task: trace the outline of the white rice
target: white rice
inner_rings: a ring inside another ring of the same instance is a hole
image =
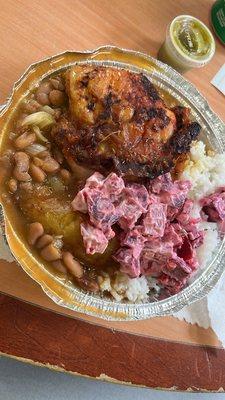
[[[203,244],[198,248],[196,250],[198,260],[200,269],[204,269],[210,261],[212,258],[213,253],[220,241],[216,223],[208,222],[202,222],[199,224],[199,228],[204,230],[205,231],[204,240]]]
[[[225,185],[225,153],[221,154],[217,154],[211,155],[207,154],[205,144],[201,141],[197,141],[192,145],[190,153],[190,159],[187,163],[184,170],[180,176],[180,179],[189,179],[192,183],[192,188],[188,195],[193,199],[197,200],[204,196],[212,193],[219,187]]]
[[[115,300],[120,301],[125,299],[133,303],[138,302],[144,302],[148,300],[148,294],[150,289],[147,278],[143,276],[138,278],[130,278],[128,275],[121,272],[117,272],[116,276],[111,280],[108,274],[104,274],[104,277],[99,277],[99,281],[100,291],[110,293]],[[152,277],[152,285],[155,284],[154,280]]]
[[[212,154],[207,153],[205,144],[201,140],[193,143],[190,153],[190,158],[186,164],[184,170],[179,178],[182,179],[189,179],[192,183],[192,188],[187,195],[195,201],[191,216],[197,218],[201,215],[199,213],[201,209],[198,201],[203,197],[212,193],[219,187],[225,185],[225,167],[225,153],[219,154]],[[196,251],[200,267],[198,273],[190,279],[190,282],[208,265],[212,258],[215,250],[219,244],[220,240],[216,223],[206,222],[201,222],[199,225],[199,229],[203,229],[205,231],[204,242]]]
[[[186,179],[192,181],[192,188],[189,193],[189,197],[195,201],[192,213],[193,218],[199,218],[199,213],[201,208],[198,201],[204,196],[213,193],[219,186],[225,186],[225,154],[207,154],[205,145],[202,141],[197,141],[192,145],[190,153],[190,158],[186,164],[184,170],[178,179]],[[115,278],[111,279],[108,274],[104,274],[104,277],[99,277],[100,290],[104,293],[110,293],[115,300],[120,301],[123,299],[133,303],[144,302],[148,300],[148,296],[154,288],[157,293],[160,289],[155,279],[150,277],[142,277],[131,279],[125,273],[118,272]],[[198,273],[190,279],[190,282],[194,280],[201,270],[205,268],[212,258],[214,252],[220,241],[216,223],[204,222],[200,222],[199,228],[205,230],[204,242],[197,250],[197,255],[200,266]]]

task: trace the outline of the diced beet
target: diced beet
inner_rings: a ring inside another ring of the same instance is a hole
[[[71,204],[74,211],[79,211],[83,213],[87,213],[88,210],[86,198],[86,189],[82,189],[82,190],[78,192]]]
[[[120,235],[121,247],[113,257],[120,265],[120,270],[133,278],[141,275],[147,275],[155,277],[166,293],[174,294],[180,291],[186,284],[187,280],[198,266],[195,248],[201,245],[203,241],[203,232],[199,230],[197,225],[200,220],[191,217],[193,201],[186,198],[191,185],[189,181],[177,181],[173,182],[170,174],[166,174],[157,178],[151,182],[149,192],[144,185],[133,183],[125,184],[122,178],[113,173],[109,174],[106,178],[96,172],[86,182],[85,188],[78,193],[72,203],[73,210],[89,213],[90,223],[81,223],[81,231],[87,254],[104,253],[110,239],[116,235],[111,226],[118,224],[123,231]],[[208,218],[219,220],[221,227],[225,233],[225,194],[223,190],[211,197],[203,200],[204,211],[208,213]]]
[[[128,247],[133,248],[133,250],[135,257],[139,257],[143,248],[146,239],[142,234],[142,227],[137,227],[132,230],[128,231],[121,241],[121,245],[124,246]]]
[[[140,184],[132,183],[134,184],[130,184],[126,185],[126,188],[124,192],[131,198],[133,198],[137,203],[143,210],[144,211],[142,212],[147,211],[148,206],[150,203],[149,195],[147,190],[145,186]]]
[[[190,181],[178,181],[172,182],[171,175],[169,174],[165,174],[155,179],[151,185],[150,188],[153,192],[159,195],[161,202],[168,205],[167,216],[169,220],[173,220],[180,211],[185,201],[187,194],[191,187]]]
[[[163,269],[164,274],[166,274],[175,279],[179,281],[188,276],[192,273],[192,270],[182,258],[176,255],[174,255],[173,258],[167,260],[167,262],[164,268]]]
[[[81,235],[82,235],[87,254],[104,253],[108,245],[108,241],[102,230],[99,229],[87,223],[81,223],[80,227],[81,229]]]
[[[104,176],[98,172],[95,172],[94,174],[89,177],[86,181],[85,187],[88,188],[97,188],[101,189],[103,185],[104,180]]]
[[[178,189],[182,191],[187,195],[192,186],[192,185],[191,181],[187,180],[178,180],[174,182],[174,184],[177,188]]]
[[[182,246],[177,249],[177,255],[185,261],[191,260],[193,256],[193,248],[188,238],[186,237],[184,237],[183,241]]]
[[[189,266],[190,266],[192,271],[195,271],[199,266],[199,264],[197,256],[195,249],[194,249],[193,253],[193,257],[191,259],[187,260],[188,267]]]
[[[121,193],[125,187],[125,185],[123,179],[114,173],[110,173],[105,179],[103,183],[103,189],[106,196],[111,197],[109,198],[113,201],[115,201],[117,198]]]
[[[110,226],[117,222],[119,218],[119,217],[113,204],[107,197],[102,197],[97,190],[87,196],[88,213],[89,213],[91,223],[95,225],[96,227],[101,228],[105,226]]]
[[[159,203],[152,203],[154,204],[150,204],[147,212],[143,220],[143,232],[145,235],[149,235],[157,237],[162,237],[164,234],[166,222],[166,217],[167,207],[165,204]]]
[[[181,258],[177,256],[175,256],[167,262],[162,274],[158,277],[158,280],[159,284],[163,286],[166,291],[168,291],[168,293],[172,295],[178,293],[185,285],[188,279],[192,273],[192,268]]]
[[[103,230],[103,232],[107,239],[110,240],[114,237],[115,237],[115,233],[113,229],[110,227],[107,226],[102,228]]]
[[[159,194],[162,192],[169,192],[173,186],[172,178],[170,173],[168,173],[158,177],[151,182],[150,189],[153,193]]]
[[[177,247],[182,245],[183,241],[183,237],[184,233],[182,228],[181,227],[178,223],[170,223],[172,224],[168,224],[165,229],[164,238],[162,238],[166,241],[168,241],[172,242],[174,247]]]
[[[161,274],[158,279],[158,282],[164,289],[169,295],[173,295],[179,293],[184,286],[186,285],[187,279],[185,278],[178,282],[178,281],[172,278],[165,274]]]
[[[225,219],[225,192],[219,195],[220,197],[215,200],[214,201],[214,206],[218,213],[219,217],[221,221]]]
[[[176,208],[173,206],[168,205],[167,208],[167,219],[172,222],[173,222],[173,221],[176,217],[177,213],[178,214],[180,210],[179,208]]]
[[[222,222],[225,218],[225,188],[219,188],[214,194],[207,196],[202,199],[201,199],[200,203],[202,207],[203,212],[208,216],[208,220],[211,222]]]
[[[121,195],[120,201],[116,208],[117,212],[121,216],[119,220],[119,224],[122,229],[126,231],[133,228],[138,220],[141,216],[144,211],[146,213],[149,202],[149,196],[147,190],[143,185],[135,184],[128,184],[123,191]]]
[[[176,216],[176,215],[181,209],[182,208],[186,198],[186,193],[179,191],[175,188],[174,191],[169,192],[171,193],[167,193],[167,198],[166,202],[170,205],[170,211],[173,218]],[[163,197],[161,197],[161,198],[163,202]]]
[[[135,258],[134,249],[132,248],[121,248],[113,257],[119,264],[120,262],[120,270],[125,273],[127,273],[130,277],[134,278],[140,276],[140,261],[139,256]]]
[[[176,217],[176,220],[182,224],[183,225],[187,224],[189,221],[191,217],[191,212],[193,208],[193,200],[189,199],[186,199],[183,205],[182,209]]]
[[[185,227],[185,229],[188,235],[188,237],[190,241],[193,248],[196,248],[203,244],[204,238],[204,232],[203,230],[199,230],[197,226],[196,220],[192,219],[194,220],[190,220],[188,224]]]
[[[141,270],[142,274],[147,275],[157,276],[166,263],[167,259],[169,259],[174,256],[173,243],[164,241],[160,238],[153,238],[147,241],[144,246],[141,256]]]
[[[210,206],[203,206],[202,210],[207,217],[207,219],[206,220],[210,222],[218,222],[220,221],[220,217],[218,212],[214,207]]]
[[[142,210],[138,204],[133,198],[129,197],[128,197],[123,200],[122,201],[118,207],[116,208],[118,215],[121,215],[118,222],[120,226],[123,230],[127,231],[135,226],[135,224],[142,214]]]
[[[150,192],[149,197],[149,204],[160,203],[160,197],[152,193],[152,195]]]

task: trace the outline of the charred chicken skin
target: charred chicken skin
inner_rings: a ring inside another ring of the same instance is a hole
[[[74,162],[80,165],[91,167],[102,172],[112,170],[128,178],[148,178],[152,179],[171,170],[180,155],[188,152],[192,141],[196,138],[201,129],[199,123],[190,121],[190,109],[179,106],[169,110],[156,89],[146,76],[119,69],[108,67],[99,67],[85,65],[72,67],[65,75],[67,92],[69,100],[69,114],[62,116],[52,131],[53,138],[69,162]]]

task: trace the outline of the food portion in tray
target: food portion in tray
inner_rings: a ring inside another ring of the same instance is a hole
[[[146,76],[112,68],[88,66],[76,66],[66,73],[66,86],[69,99],[69,116],[63,115],[53,129],[52,133],[53,138],[68,160],[72,160],[86,166],[91,166],[100,172],[107,173],[112,170],[128,178],[154,178],[171,170],[180,154],[186,153],[189,149],[191,141],[199,135],[200,127],[198,123],[190,121],[190,109],[179,106],[171,109],[167,107],[154,86]]]
[[[146,76],[115,68],[79,65],[44,79],[20,104],[13,126],[2,149],[1,167],[6,173],[3,201],[15,203],[23,226],[25,240],[29,243],[32,254],[40,256],[59,276],[65,274],[73,280],[75,284],[85,290],[120,301],[143,302],[159,300],[177,293],[190,283],[211,258],[225,231],[225,156],[208,150],[203,142],[197,140],[201,128],[198,122],[191,120],[190,109],[177,105],[171,108],[166,104],[159,92]]]

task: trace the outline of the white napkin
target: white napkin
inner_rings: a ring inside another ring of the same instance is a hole
[[[207,328],[211,327],[225,348],[225,322],[223,316],[223,310],[225,302],[225,274],[223,274],[219,281],[213,290],[205,297],[201,300],[196,302],[189,306],[185,307],[180,311],[173,316],[192,324],[196,324],[203,328]]]
[[[221,310],[223,309],[225,302],[225,273],[215,288],[210,292],[208,296],[199,301],[196,302],[189,306],[184,308],[173,316],[192,324],[198,324],[200,327],[207,328],[211,327],[225,348],[225,324],[223,318],[221,318]],[[13,263],[14,259],[4,238],[0,230],[0,258],[5,260]]]
[[[208,305],[208,298],[211,294],[208,295],[208,296],[194,303],[189,306],[185,307],[180,311],[172,315],[180,320],[184,320],[189,323],[193,324],[197,324],[201,327],[205,328],[206,329],[210,327],[210,321]]]
[[[225,95],[225,64],[224,64],[213,78],[211,82],[215,87]]]

